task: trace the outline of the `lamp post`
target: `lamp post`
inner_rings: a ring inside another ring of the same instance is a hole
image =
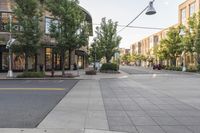
[[[10,32],[9,41],[7,43],[6,48],[9,49],[9,57],[8,55],[9,63],[9,68],[7,76],[8,78],[12,78],[13,77],[12,64],[12,52],[11,47],[15,41],[16,40],[12,38],[12,17],[13,16],[9,15],[9,21],[10,25],[9,23]]]

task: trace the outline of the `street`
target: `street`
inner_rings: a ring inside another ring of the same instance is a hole
[[[33,128],[37,126],[44,118],[58,103],[70,90],[77,82],[79,80],[0,80],[0,128]]]

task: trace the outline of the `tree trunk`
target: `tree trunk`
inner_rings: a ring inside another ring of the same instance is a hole
[[[65,54],[64,50],[61,54],[61,62],[62,72],[62,76],[66,75],[65,74]]]
[[[199,66],[200,64],[200,54],[197,54],[197,62]]]
[[[73,50],[69,49],[69,61],[68,59],[69,63],[68,61],[69,66],[69,70],[71,70],[71,55],[72,51]]]
[[[107,55],[106,59],[106,63],[110,63],[110,59]]]
[[[36,57],[38,57],[36,53],[35,55],[35,72],[37,72],[38,60],[38,58]]]
[[[25,55],[25,72],[28,72],[28,57],[29,56]]]
[[[176,66],[176,58],[171,58],[171,66]]]

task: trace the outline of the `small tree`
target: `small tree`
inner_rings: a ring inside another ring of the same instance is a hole
[[[66,74],[65,73],[65,64],[66,52],[69,51],[69,70],[71,67],[71,53],[74,49],[79,48],[83,46],[86,46],[88,41],[88,35],[87,24],[85,21],[85,15],[78,4],[78,0],[58,0],[60,1],[52,0],[46,0],[46,4],[48,8],[49,12],[51,12],[54,17],[54,20],[58,21],[58,24],[52,24],[51,27],[51,37],[55,38],[57,42],[56,48],[60,54],[61,56],[62,75]]]
[[[192,49],[194,53],[195,51],[197,54],[197,61],[199,65],[200,63],[200,10],[198,13],[193,15],[194,16],[190,18],[188,23],[190,28],[191,29],[193,34],[191,35],[194,35],[190,37],[190,40],[193,40],[193,45]]]
[[[41,13],[40,2],[39,4],[38,0],[29,0],[25,2],[24,0],[15,0],[15,4],[16,3],[13,10],[14,17],[17,21],[19,26],[20,26],[20,30],[18,31],[13,31],[13,32],[18,43],[16,44],[18,45],[13,46],[13,52],[19,53],[20,54],[24,54],[25,58],[25,71],[28,71],[28,58],[33,56],[36,54],[39,47],[39,44],[41,36],[40,25],[39,27],[40,19],[42,14]]]
[[[94,42],[96,43],[92,43],[90,49],[90,57],[93,62],[98,61],[100,61],[103,57],[103,55],[101,49],[97,43],[97,41]]]
[[[163,45],[167,45],[164,47],[166,48],[166,52],[168,52],[169,57],[171,61],[171,65],[175,66],[176,64],[176,58],[181,54],[183,47],[182,49],[181,40],[180,34],[179,36],[180,31],[179,27],[177,28],[172,27],[172,29],[171,27],[167,33],[167,37],[166,38],[161,40],[161,44]]]
[[[106,22],[106,18],[102,18],[101,26],[96,28],[96,32],[97,36],[94,40],[94,43],[97,44],[100,49],[100,50],[103,54],[106,59],[107,64],[109,61],[110,63],[111,58],[113,57],[115,53],[119,51],[118,49],[120,41],[121,41],[121,37],[117,35],[117,22],[113,22],[111,19],[107,21]]]
[[[133,62],[133,56],[130,55],[130,54],[126,54],[121,57],[121,61],[125,63],[125,64],[129,64],[132,60]]]

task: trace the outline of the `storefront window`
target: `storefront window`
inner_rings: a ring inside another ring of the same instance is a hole
[[[46,70],[51,70],[52,68],[52,48],[46,48],[45,59]],[[60,59],[61,60],[59,55],[58,54],[54,54],[54,69],[58,70],[61,69],[60,61],[61,63]]]
[[[46,63],[45,61],[46,65],[46,67],[45,65],[46,70],[50,70],[52,68],[51,64],[52,66],[52,49],[50,48],[46,48],[45,59]]]
[[[8,53],[7,52],[3,52],[2,55],[2,70],[8,70]]]
[[[24,55],[13,55],[13,69],[16,70],[24,70],[25,68],[25,59]],[[35,63],[33,61],[30,62]],[[30,60],[30,59],[29,58],[29,60]]]

